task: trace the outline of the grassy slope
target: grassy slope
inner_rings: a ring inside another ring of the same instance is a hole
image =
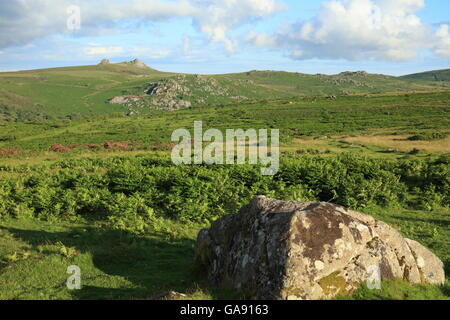
[[[108,104],[107,100],[128,91],[133,91],[150,83],[176,74],[160,72],[153,69],[144,69],[131,65],[111,64],[113,65],[72,67],[14,72],[0,73],[0,118],[13,119],[17,118],[17,112],[22,113],[26,112],[53,117],[78,116],[91,116],[119,112],[124,113],[129,109],[124,106]],[[254,71],[245,73],[211,76],[224,87],[228,89],[232,96],[245,96],[251,99],[270,99],[297,96],[357,94],[415,91],[425,91],[446,90],[450,89],[450,84],[430,81],[399,78],[381,75],[342,74],[331,76],[268,71]],[[236,101],[228,97],[206,99],[206,103],[211,104],[232,103]],[[188,76],[193,86],[195,86],[194,77]],[[11,107],[5,112],[5,106]],[[27,119],[33,118],[28,114]]]
[[[1,95],[0,104],[10,105],[11,95],[17,101],[19,96],[23,103],[11,106],[16,107],[27,108],[33,110],[40,110],[48,115],[56,117],[78,114],[85,116],[91,116],[116,112],[125,112],[124,107],[108,104],[107,100],[117,95],[121,95],[123,90],[157,79],[163,78],[172,75],[168,73],[164,73],[151,69],[144,69],[132,66],[107,65],[105,66],[90,66],[47,69],[0,74],[0,81]]]
[[[323,98],[316,99],[310,98],[271,101],[266,103],[246,103],[238,105],[231,105],[219,108],[212,107],[171,112],[155,111],[146,116],[138,117],[101,118],[63,122],[59,121],[24,123],[0,123],[0,148],[17,148],[21,150],[46,151],[53,144],[57,143],[65,145],[88,144],[102,144],[106,141],[137,141],[144,147],[154,143],[169,143],[172,131],[181,127],[192,128],[194,120],[203,120],[205,128],[280,128],[283,145],[290,146],[296,138],[307,139],[320,136],[360,135],[381,128],[392,134],[414,134],[424,131],[446,131],[449,126],[449,93],[422,93],[405,95],[364,97],[360,96],[351,96],[341,97],[334,101]],[[415,147],[411,141],[411,147],[408,151]],[[403,142],[404,148],[409,143]],[[338,143],[341,139],[339,138],[334,142]]]
[[[373,74],[343,73],[336,75],[329,76],[325,75],[312,75],[297,73],[270,71],[252,71],[247,73],[224,75],[219,77],[234,79],[242,79],[251,81],[259,86],[278,91],[280,95],[289,95],[293,96],[300,95],[304,95],[308,96],[315,95],[330,95],[382,93],[409,91],[436,90],[444,88],[448,88],[445,84],[441,86],[425,81],[418,81],[382,75]]]
[[[450,82],[450,69],[446,69],[444,70],[438,70],[419,73],[408,75],[402,77],[403,79],[422,80],[428,81],[449,82]]]

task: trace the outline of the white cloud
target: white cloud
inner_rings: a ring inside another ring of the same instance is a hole
[[[242,22],[254,19],[267,17],[285,7],[273,0],[215,0],[207,1],[197,0],[198,3],[209,3],[206,7],[204,12],[194,19],[195,23],[202,32],[213,42],[220,42],[224,44],[228,52],[232,53],[236,51],[237,47],[237,41],[232,39],[228,35],[228,31],[241,24]]]
[[[420,19],[416,14],[425,5],[423,0],[334,0],[324,2],[318,15],[312,19],[285,26],[273,35],[250,33],[249,38],[255,46],[269,46],[281,48],[288,51],[290,56],[295,59],[325,58],[354,60],[373,59],[379,60],[400,61],[409,60],[417,56],[422,49],[431,49],[435,47],[435,52],[444,57],[448,52],[448,33],[441,29],[441,37],[434,35],[431,27],[422,23]]]
[[[89,56],[98,56],[110,58],[119,57],[138,57],[142,59],[147,59],[156,60],[166,58],[170,56],[173,52],[171,49],[158,47],[147,47],[135,46],[131,47],[115,46],[103,46],[98,43],[90,43],[88,47],[84,48],[83,53]]]
[[[441,57],[450,59],[450,38],[449,25],[444,24],[440,26],[441,27],[437,30],[436,35],[439,40],[437,44],[434,49],[434,52]]]
[[[95,47],[87,48],[85,49],[85,53],[88,55],[100,56],[113,57],[121,54],[124,52],[124,48],[119,46],[115,46],[105,47],[93,46]]]
[[[263,47],[276,45],[276,38],[272,36],[263,33],[259,33],[252,31],[247,35],[247,40],[257,46]]]
[[[228,36],[231,30],[253,19],[266,17],[274,13],[282,7],[274,0],[179,0],[175,1],[165,0],[99,0],[95,1],[81,0],[9,0],[0,2],[0,48],[26,44],[36,39],[57,34],[67,34],[74,31],[69,29],[67,21],[69,17],[66,9],[75,3],[81,8],[81,28],[75,32],[79,35],[96,35],[115,28],[120,28],[120,21],[124,19],[143,19],[147,21],[154,21],[165,20],[176,17],[186,17],[191,18],[194,24],[210,41],[222,43],[230,53],[236,49],[236,42]]]
[[[140,47],[134,46],[136,47],[131,48],[129,56],[135,57],[139,57],[143,59],[149,59],[156,60],[166,58],[170,56],[173,52],[171,49],[165,48],[153,47],[149,48],[145,47]]]
[[[188,35],[184,35],[182,39],[182,50],[184,54],[189,54],[189,53],[191,50],[191,41],[189,36]]]
[[[204,42],[185,34],[182,38],[182,42],[180,47],[177,51],[178,53],[176,56],[177,61],[192,62],[205,62],[212,59],[211,58],[212,55],[217,56],[219,53],[212,54],[211,47],[209,51],[204,50]]]
[[[235,31],[243,25],[252,23],[256,20],[267,18],[284,8],[283,0],[78,0],[0,0],[0,50],[18,46],[25,46],[49,36],[73,33],[76,37],[100,35],[121,32],[126,24],[128,29],[136,26],[143,22],[154,22],[179,18],[189,18],[198,31],[209,41],[223,45],[229,53],[236,53],[243,39],[259,47],[268,47],[289,52],[289,56],[295,59],[308,59],[313,58],[359,60],[366,59],[400,61],[412,59],[424,49],[429,50],[442,57],[450,58],[450,37],[447,23],[442,24],[436,32],[431,25],[423,24],[416,13],[425,6],[424,0],[324,0],[319,14],[312,19],[287,25],[270,34],[250,32],[245,39],[240,38]],[[155,59],[167,57],[174,53],[169,49],[142,48],[134,51],[126,46],[120,51],[119,46],[105,46],[93,41],[82,51],[88,55],[118,55],[131,52],[135,55]],[[67,28],[67,8],[75,3],[81,8],[81,29],[74,32]],[[193,39],[187,36],[183,40],[181,51],[187,57],[194,58]]]

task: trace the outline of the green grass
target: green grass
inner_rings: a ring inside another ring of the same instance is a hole
[[[450,69],[447,69],[443,70],[438,70],[419,73],[403,76],[402,78],[408,79],[419,80],[431,81],[444,82],[449,82],[450,80]]]
[[[138,91],[152,82],[171,77],[176,78],[179,74],[161,72],[153,69],[144,69],[129,65],[112,64],[104,66],[87,66],[0,73],[0,118],[9,121],[21,121],[41,119],[89,117],[100,115],[108,115],[116,113],[125,114],[129,110],[127,106],[119,105],[111,105],[107,101],[113,97]],[[206,76],[211,81],[217,81],[220,86],[228,91],[229,95],[225,96],[210,94],[203,90],[203,86],[199,86],[193,75],[186,75],[187,82],[186,86],[192,90],[194,107],[217,106],[237,102],[233,97],[240,96],[258,100],[265,99],[269,100],[293,97],[339,95],[337,96],[408,92],[421,91],[441,91],[450,89],[450,83],[431,81],[427,79],[410,79],[371,74],[340,74],[331,76],[269,71],[253,71],[245,73]],[[138,111],[147,114],[153,110],[149,106]]]
[[[10,220],[1,223],[0,229],[2,240],[0,251],[1,270],[0,277],[0,299],[149,299],[172,290],[191,293],[201,290],[204,298],[212,298],[221,293],[204,287],[200,290],[199,279],[194,278],[193,256],[194,234],[199,228],[193,225],[189,230],[181,224],[166,225],[167,231],[152,231],[141,237],[131,236],[125,233],[90,223],[81,223],[41,222],[33,220],[23,221]],[[66,282],[68,275],[66,271],[69,265],[78,265],[82,270],[82,291],[72,291],[67,289]]]
[[[2,166],[0,187],[0,299],[148,299],[172,290],[185,293],[192,299],[220,299],[245,298],[232,290],[213,288],[195,269],[193,248],[198,231],[223,214],[235,212],[258,193],[286,200],[309,200],[332,201],[372,215],[398,229],[407,237],[417,240],[434,252],[444,261],[447,276],[450,272],[449,239],[450,212],[448,208],[448,162],[443,158],[439,160],[421,160],[385,161],[349,155],[323,157],[319,155],[298,157],[290,156],[283,157],[280,174],[273,177],[261,177],[257,168],[246,166],[190,166],[174,167],[165,156],[142,155],[61,160],[48,164]],[[427,286],[412,286],[402,282],[385,282],[381,291],[374,292],[361,288],[351,299],[449,299],[448,279],[445,287]],[[77,265],[82,268],[83,286],[82,291],[69,291],[65,286],[66,270],[69,265]]]
[[[203,276],[197,272],[194,266],[194,246],[197,232],[203,225],[179,223],[168,220],[161,221],[159,227],[150,229],[145,235],[137,236],[114,230],[104,224],[80,220],[71,222],[49,222],[32,219],[8,219],[0,221],[0,299],[151,299],[173,290],[187,294],[187,299],[245,299],[235,290],[211,287]],[[371,213],[377,218],[381,219],[402,230],[403,235],[417,240],[431,249],[445,262],[446,274],[450,274],[450,246],[448,240],[450,233],[450,215],[448,211],[442,210],[427,212],[414,210],[378,209]],[[450,284],[448,276],[445,286],[411,285],[399,280],[382,282],[382,290],[370,290],[364,285],[350,297],[339,297],[338,299],[370,300],[375,299],[400,300],[413,300],[450,299]],[[66,286],[67,275],[66,270],[69,265],[78,265],[82,270],[82,290],[68,290]]]
[[[101,117],[69,121],[41,121],[9,123],[0,123],[0,137],[8,137],[13,132],[16,139],[12,141],[0,140],[0,148],[17,148],[23,150],[43,151],[48,150],[49,146],[56,143],[68,145],[96,143],[101,145],[106,141],[136,141],[146,146],[156,142],[169,143],[172,132],[176,129],[184,127],[191,129],[195,120],[203,120],[205,129],[216,128],[224,130],[230,128],[276,128],[281,130],[280,135],[284,144],[296,138],[330,135],[355,134],[359,135],[374,129],[390,129],[400,134],[431,132],[448,129],[450,107],[448,103],[450,96],[449,92],[370,97],[354,96],[341,97],[334,102],[324,98],[307,98],[274,100],[265,102],[258,102],[227,105],[222,107],[206,107],[197,109],[183,110],[168,113],[164,111],[153,111],[148,115],[137,117]]]
[[[435,132],[431,132],[431,133],[415,135],[408,138],[408,140],[413,141],[419,141],[423,140],[427,141],[434,140],[439,140],[444,139],[449,135],[445,133]]]
[[[439,90],[447,87],[447,84],[439,84],[428,81],[407,79],[389,76],[374,74],[342,73],[335,75],[312,75],[297,73],[270,71],[252,71],[246,73],[227,75],[221,76],[237,79],[249,80],[268,89],[275,90],[282,94],[310,96],[331,95],[364,94],[371,94],[395,92],[431,90]]]
[[[189,299],[236,299],[245,298],[233,290],[214,288],[195,269],[193,248],[198,231],[223,214],[234,212],[258,193],[282,199],[331,201],[368,213],[400,230],[407,237],[417,240],[437,254],[444,261],[447,278],[446,286],[409,285],[399,280],[383,282],[382,291],[373,291],[363,287],[350,297],[339,299],[449,299],[450,232],[448,151],[450,84],[426,76],[402,78],[357,73],[329,76],[267,71],[210,76],[233,95],[250,98],[242,102],[205,93],[191,74],[187,76],[187,85],[197,98],[203,98],[205,103],[189,109],[170,112],[146,109],[138,116],[124,117],[128,107],[106,103],[108,99],[118,95],[139,93],[151,82],[179,75],[117,64],[105,66],[91,66],[38,70],[0,74],[0,299],[149,299],[172,290],[188,294]],[[258,168],[246,166],[194,166],[174,167],[168,159],[172,131],[183,127],[192,130],[194,121],[202,120],[204,129],[271,128],[280,130],[282,149],[282,169],[276,177],[260,177]],[[82,270],[82,291],[71,291],[65,287],[69,265],[79,265]],[[102,145],[107,141],[121,141],[134,145],[131,151],[107,150]],[[54,144],[79,146],[69,153],[50,152],[49,147]],[[98,144],[100,149],[89,151],[84,149],[87,144]],[[328,99],[327,95],[337,95],[337,99]]]
[[[48,69],[14,72],[0,73],[0,120],[2,115],[5,120],[24,120],[52,118],[61,118],[81,116],[92,116],[119,112],[123,113],[128,110],[123,107],[106,103],[109,98],[122,94],[122,90],[173,75],[169,73],[164,73],[151,69],[143,69],[132,66],[108,65],[106,66],[89,66]],[[4,111],[8,107],[13,108],[12,111]],[[26,110],[35,111],[27,114]]]

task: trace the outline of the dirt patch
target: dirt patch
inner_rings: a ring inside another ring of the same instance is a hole
[[[173,149],[177,144],[178,143],[156,143],[152,144],[152,150],[155,151],[169,151]]]
[[[75,147],[76,146],[65,146],[58,144],[52,144],[54,145],[50,146],[49,151],[60,153],[65,153],[72,152]]]
[[[8,105],[9,106],[14,107],[21,108],[25,106],[29,106],[33,104],[33,101],[29,98],[4,89],[0,89],[0,104]]]
[[[128,151],[132,150],[132,148],[128,143],[124,142],[117,142],[107,141],[109,142],[105,142],[104,147],[105,149],[110,150],[121,150]]]
[[[388,135],[384,136],[367,136],[351,137],[343,138],[342,140],[352,143],[361,144],[368,146],[374,146],[389,149],[397,150],[405,152],[408,152],[414,149],[422,150],[427,152],[438,153],[450,153],[450,137],[446,137],[445,139],[428,141],[421,140],[417,141],[411,141],[407,139],[411,136],[409,135]]]
[[[84,147],[88,150],[97,150],[101,148],[101,146],[97,144],[89,144]]]
[[[7,156],[15,156],[20,154],[20,151],[15,148],[10,148],[6,149],[0,149],[0,157]]]

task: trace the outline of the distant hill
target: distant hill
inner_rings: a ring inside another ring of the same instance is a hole
[[[446,69],[442,70],[438,70],[419,73],[404,76],[401,78],[407,79],[422,80],[429,81],[450,82],[450,69]]]
[[[340,95],[363,94],[392,93],[398,92],[446,89],[450,88],[448,85],[432,83],[428,81],[419,81],[378,74],[370,74],[364,71],[344,72],[334,75],[325,75],[321,74],[311,75],[307,74],[273,71],[251,71],[243,74],[236,74],[231,76],[240,79],[247,79],[258,85],[288,94],[309,96],[314,95]]]
[[[149,67],[137,59],[129,62],[111,63],[105,58],[99,65],[71,67],[0,73],[0,121],[20,121],[59,118],[74,118],[116,113],[128,115],[146,113],[152,110],[172,110],[213,105],[231,104],[251,100],[266,100],[293,97],[312,96],[335,96],[361,94],[361,95],[419,91],[450,90],[450,82],[411,77],[397,77],[375,74],[369,74],[363,71],[341,73],[336,75],[308,74],[274,71],[252,71],[241,73],[218,75],[192,75],[162,72]]]
[[[131,62],[112,64],[103,61],[99,65],[68,67],[12,72],[6,72],[0,73],[0,120],[20,121],[25,120],[33,120],[36,115],[38,119],[45,118],[75,118],[81,116],[90,116],[114,113],[124,113],[124,108],[111,105],[106,102],[112,97],[122,94],[124,90],[141,85],[150,81],[174,75],[170,73],[163,73],[149,67]]]

